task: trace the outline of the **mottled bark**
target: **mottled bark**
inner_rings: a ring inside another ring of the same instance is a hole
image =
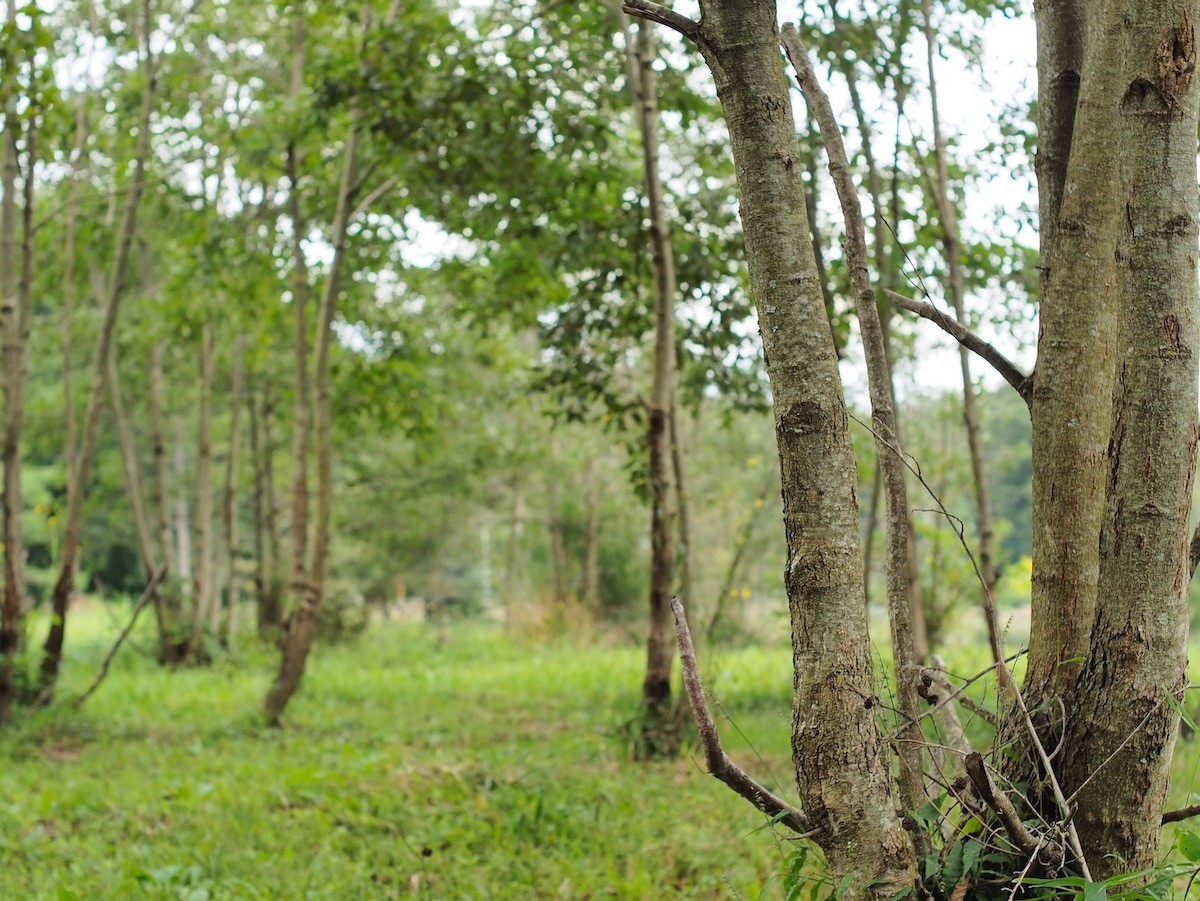
[[[75,582],[82,525],[83,505],[99,430],[107,364],[124,289],[125,273],[144,187],[144,172],[150,146],[150,124],[156,92],[156,72],[149,39],[151,27],[151,0],[142,5],[140,29],[143,45],[144,80],[133,171],[121,219],[100,328],[79,453],[68,483],[67,504],[58,573],[50,598],[51,626],[44,646],[41,668],[42,696],[48,699],[52,694],[61,662],[68,606]]]
[[[920,595],[909,556],[916,544],[909,513],[902,444],[898,433],[892,395],[891,374],[875,293],[869,277],[865,226],[847,156],[833,111],[794,26],[784,27],[783,42],[810,110],[820,127],[845,222],[845,253],[864,348],[876,452],[886,506],[885,555],[885,577],[896,679],[897,710],[905,722],[897,730],[898,779],[901,801],[907,811],[918,811],[927,801],[924,779],[925,770],[917,686],[920,661],[914,637],[912,599]],[[929,836],[920,829],[912,835],[918,856],[930,853]]]
[[[178,564],[177,578],[184,592],[190,596],[192,586],[193,560],[191,530],[191,514],[188,498],[188,486],[192,483],[189,477],[186,447],[181,427],[176,425],[172,458],[172,467],[175,490],[172,525],[175,554]]]
[[[1099,601],[1064,746],[1063,781],[1079,795],[1076,825],[1095,878],[1152,866],[1158,857],[1159,835],[1179,717],[1168,695],[1181,698],[1187,680],[1188,581],[1188,524],[1197,441],[1197,361],[1200,343],[1197,303],[1197,216],[1196,143],[1200,97],[1195,86],[1197,1],[1165,5],[1142,0],[1097,18],[1097,29],[1111,35],[1125,67],[1117,92],[1119,125],[1106,139],[1123,150],[1119,184],[1107,188],[1120,213],[1114,253],[1120,322],[1112,349],[1117,369],[1106,470],[1107,501],[1100,543]],[[1069,227],[1074,168],[1069,169],[1061,230]],[[1089,31],[1088,57],[1106,45]],[[1085,65],[1084,97],[1093,66]]]
[[[654,32],[652,24],[640,22],[630,52],[631,81],[642,148],[643,176],[647,202],[652,258],[654,305],[654,360],[647,429],[651,502],[651,528],[650,614],[646,670],[642,692],[645,719],[643,736],[647,752],[673,751],[670,676],[674,656],[673,621],[670,606],[676,567],[673,527],[677,513],[673,501],[671,472],[671,413],[675,394],[674,351],[675,308],[677,289],[673,251],[660,169],[658,92]]]
[[[857,476],[835,353],[809,235],[790,99],[779,50],[775,3],[702,0],[702,23],[690,23],[675,16],[657,16],[696,40],[712,73],[729,127],[752,292],[757,307],[771,389],[779,450],[788,559],[785,580],[791,613],[795,679],[793,757],[806,816],[837,880],[848,876],[847,897],[889,898],[911,887],[915,877],[912,847],[896,816],[889,771],[871,701],[875,692],[863,586],[856,497]]]
[[[1115,138],[1120,130],[1119,100],[1126,92],[1122,70],[1123,36],[1119,10],[1096,7],[1088,25],[1087,50],[1065,180],[1057,221],[1051,208],[1045,211],[1053,240],[1044,239],[1038,351],[1031,404],[1033,472],[1033,564],[1030,649],[1025,691],[1031,708],[1037,709],[1047,697],[1066,697],[1088,652],[1099,574],[1099,535],[1104,514],[1117,334],[1118,288],[1115,253],[1124,214],[1120,186],[1126,149]],[[1053,178],[1049,163],[1039,170],[1039,178]]]

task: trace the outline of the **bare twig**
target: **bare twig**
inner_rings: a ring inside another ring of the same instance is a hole
[[[965,769],[981,799],[997,814],[1010,838],[1023,854],[1032,855],[1038,851],[1041,841],[1027,830],[1012,803],[1004,793],[996,788],[991,779],[981,755],[973,751],[965,758]]]
[[[975,353],[992,366],[1018,393],[1028,406],[1032,397],[1033,379],[1024,373],[995,347],[948,313],[940,310],[931,303],[914,299],[888,289],[885,294],[893,303],[934,323],[966,348]]]
[[[161,566],[151,577],[134,608],[129,621],[105,656],[100,669],[90,686],[81,694],[72,700],[71,706],[78,709],[99,687],[107,675],[112,661],[123,643],[134,627],[141,612],[156,596],[158,587],[166,576],[166,566]]]
[[[811,825],[806,815],[762,786],[732,761],[722,747],[717,729],[705,698],[705,691],[699,673],[695,650],[683,606],[677,598],[672,598],[671,605],[675,620],[684,685],[694,717],[710,774],[720,780],[762,812],[801,834],[810,834]]]
[[[622,7],[623,11],[629,15],[657,23],[672,29],[694,42],[698,41],[700,34],[700,24],[662,5],[651,0],[624,0]]]

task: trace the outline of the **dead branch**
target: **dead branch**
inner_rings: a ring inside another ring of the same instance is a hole
[[[1028,406],[1031,400],[1033,387],[1033,378],[1024,373],[996,348],[951,315],[939,309],[929,302],[917,300],[891,290],[885,290],[886,295],[893,303],[934,323],[966,348],[979,356],[993,367],[1018,393]]]
[[[813,830],[807,816],[762,786],[732,761],[724,750],[714,721],[705,698],[705,691],[699,673],[695,649],[683,606],[676,596],[671,602],[676,628],[684,686],[693,714],[709,772],[762,812],[804,836]]]
[[[980,798],[996,813],[1010,838],[1022,853],[1032,855],[1038,851],[1044,840],[1037,838],[1025,827],[1012,803],[1004,793],[996,788],[992,782],[981,755],[973,751],[965,758],[965,769]]]
[[[634,17],[648,20],[665,26],[679,33],[693,42],[697,42],[700,35],[700,24],[662,5],[651,0],[624,0],[621,7],[625,13]]]
[[[133,610],[129,621],[107,653],[96,676],[90,686],[81,694],[72,700],[71,706],[77,709],[96,691],[107,676],[111,663],[123,643],[132,631],[141,612],[157,595],[157,590],[167,573],[166,566],[161,566],[151,577]]]

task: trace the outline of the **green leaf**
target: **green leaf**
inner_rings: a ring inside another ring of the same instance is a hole
[[[967,841],[964,847],[962,865],[963,875],[972,873],[975,869],[979,861],[983,848],[982,843],[974,839]]]
[[[1200,861],[1200,835],[1190,830],[1180,830],[1177,841],[1180,852],[1188,861],[1193,862]]]

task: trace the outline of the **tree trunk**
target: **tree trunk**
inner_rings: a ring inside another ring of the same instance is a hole
[[[13,409],[14,369],[21,364],[25,350],[19,342],[19,324],[21,301],[17,285],[17,211],[16,188],[19,167],[16,101],[15,96],[6,104],[3,161],[0,165],[0,190],[4,191],[0,204],[0,335],[3,341],[3,357],[0,372],[5,408],[2,460],[4,479],[2,510],[5,547],[4,592],[0,613],[0,723],[6,721],[16,692],[15,677],[15,658],[19,649],[23,608],[23,583],[19,578],[21,543],[20,518],[21,511],[19,453],[19,445],[12,441],[11,418],[7,413]],[[15,19],[15,2],[8,0],[8,21]]]
[[[1032,709],[1052,697],[1067,699],[1089,649],[1090,632],[1096,609],[1100,535],[1105,505],[1114,382],[1113,350],[1116,346],[1118,290],[1114,254],[1125,213],[1117,186],[1122,184],[1122,160],[1127,151],[1115,142],[1123,117],[1115,99],[1126,95],[1127,85],[1121,63],[1125,31],[1115,10],[1089,10],[1087,57],[1065,180],[1074,188],[1062,197],[1056,220],[1053,207],[1045,210],[1053,241],[1042,240],[1043,263],[1036,379],[1032,396],[1033,566],[1030,648],[1025,693]]]
[[[599,559],[600,500],[597,457],[588,457],[585,472],[586,500],[587,508],[584,538],[583,573],[582,595],[585,608],[594,615],[600,613]]]
[[[213,537],[213,499],[211,413],[214,372],[214,339],[212,322],[205,322],[202,328],[199,412],[195,482],[195,520],[193,526],[195,562],[192,585],[192,612],[188,648],[188,658],[192,663],[200,662],[204,654],[204,640],[215,602],[213,571],[214,546]]]
[[[518,601],[518,571],[521,543],[523,538],[526,513],[524,476],[522,472],[516,472],[513,477],[509,537],[506,553],[504,583],[502,595],[505,606],[506,621],[511,625],[513,621],[513,607]]]
[[[913,886],[913,851],[896,815],[886,757],[870,700],[875,695],[872,651],[867,626],[858,525],[857,476],[833,344],[809,237],[789,92],[780,60],[775,2],[701,0],[702,22],[693,33],[713,75],[730,130],[752,293],[755,298],[771,387],[780,460],[788,559],[785,581],[792,618],[794,681],[793,758],[805,810],[836,879],[847,878],[854,897],[889,898]]]
[[[560,506],[557,471],[560,465],[560,450],[558,440],[552,437],[550,443],[550,461],[555,472],[547,483],[546,500],[548,511],[546,522],[550,549],[552,605],[556,612],[560,612],[567,599],[567,573],[568,565]]]
[[[1116,211],[1115,245],[1094,248],[1116,267],[1116,338],[1103,359],[1116,367],[1105,478],[1107,493],[1100,543],[1096,614],[1065,740],[1063,770],[1067,786],[1080,791],[1075,821],[1094,879],[1154,866],[1179,717],[1177,704],[1187,684],[1188,583],[1188,525],[1196,451],[1200,328],[1198,324],[1196,139],[1200,100],[1195,84],[1197,2],[1163,5],[1142,0],[1089,20],[1083,87],[1057,240],[1068,244],[1080,189],[1095,188]],[[1113,66],[1113,58],[1125,61],[1115,92],[1104,95],[1109,110],[1120,95],[1117,128],[1102,135],[1088,130],[1096,67]],[[1109,155],[1122,150],[1118,182],[1092,183],[1081,170],[1086,164],[1107,170],[1095,157]],[[1050,279],[1064,262],[1052,255]],[[1067,469],[1073,461],[1059,458],[1059,469]]]
[[[290,595],[289,620],[302,606],[304,597],[308,595],[307,576],[308,509],[309,496],[308,479],[310,430],[310,391],[308,365],[307,313],[309,290],[304,244],[306,224],[300,200],[299,152],[293,140],[287,151],[287,173],[289,185],[289,206],[292,222],[292,254],[293,258],[292,299],[294,318],[295,391],[292,430],[291,539]],[[304,92],[304,76],[306,29],[303,5],[298,5],[294,11],[289,95],[295,100]]]
[[[145,73],[133,174],[122,216],[102,320],[85,414],[82,441],[75,468],[68,483],[66,514],[58,573],[51,595],[51,625],[44,647],[41,667],[42,697],[51,697],[57,678],[62,655],[68,607],[75,581],[82,524],[83,506],[99,428],[107,364],[124,289],[125,271],[136,226],[138,210],[144,187],[145,166],[150,144],[150,123],[155,95],[156,77],[153,55],[150,48],[151,1],[145,0],[142,9],[143,66]]]
[[[190,597],[192,590],[193,558],[191,532],[191,513],[188,501],[187,487],[191,482],[188,471],[185,444],[181,428],[177,425],[176,430],[172,465],[175,489],[173,526],[175,553],[178,563],[178,581],[186,597]]]
[[[671,460],[671,412],[675,402],[675,372],[674,319],[677,288],[669,222],[660,170],[658,129],[659,125],[657,74],[654,69],[657,56],[652,25],[644,22],[638,24],[636,40],[631,41],[626,28],[628,68],[642,146],[643,174],[648,208],[654,289],[654,362],[647,428],[651,506],[650,616],[646,671],[642,687],[643,718],[642,750],[648,755],[673,754],[677,747],[671,698],[671,670],[674,657],[674,624],[670,606],[676,564],[672,521],[677,514],[672,497]]]
[[[274,481],[273,453],[274,449],[272,424],[274,402],[268,385],[260,391],[250,391],[250,436],[255,478],[255,539],[256,561],[255,575],[257,631],[261,638],[278,638],[282,622],[281,597],[285,579],[281,569],[282,563],[278,530],[278,515]]]
[[[330,354],[333,341],[333,325],[345,259],[347,232],[353,213],[358,175],[357,158],[360,139],[358,109],[351,110],[351,125],[342,154],[343,164],[332,233],[333,256],[322,292],[318,313],[314,379],[316,393],[314,415],[317,468],[316,503],[311,576],[303,582],[305,589],[299,606],[293,611],[285,637],[279,673],[268,694],[264,709],[268,722],[277,725],[285,708],[302,680],[323,600],[329,552],[333,494],[332,475],[333,454],[330,367]],[[398,12],[398,0],[394,0],[385,20],[390,23]],[[298,364],[303,346],[303,331],[298,325],[297,338]],[[297,243],[297,255],[302,251]]]
[[[239,556],[238,511],[238,479],[241,435],[240,426],[243,401],[243,361],[244,335],[239,334],[234,343],[232,367],[232,382],[230,398],[230,423],[225,483],[223,497],[223,508],[224,536],[226,544],[226,574],[225,593],[227,607],[225,620],[221,631],[225,645],[231,649],[236,647],[240,598],[240,590],[237,569]]]
[[[842,139],[832,108],[817,80],[813,67],[794,27],[785,29],[784,42],[810,109],[820,126],[845,221],[845,251],[864,349],[876,450],[886,505],[885,574],[896,681],[898,714],[906,724],[898,727],[897,752],[901,762],[897,778],[904,809],[918,811],[928,799],[924,787],[924,760],[917,689],[921,660],[915,639],[914,612],[924,614],[909,557],[916,544],[908,506],[905,468],[894,408],[891,374],[880,316],[868,270],[865,225]],[[929,835],[920,829],[913,832],[913,842],[918,857],[922,858],[930,852]]]
[[[161,565],[153,541],[150,521],[146,508],[140,468],[135,442],[124,403],[115,347],[108,359],[107,376],[127,492],[130,502],[139,554],[148,581],[153,580]],[[159,588],[156,584],[152,590],[150,601],[154,608],[159,636],[159,662],[172,662],[175,656],[172,646],[173,626]]]

